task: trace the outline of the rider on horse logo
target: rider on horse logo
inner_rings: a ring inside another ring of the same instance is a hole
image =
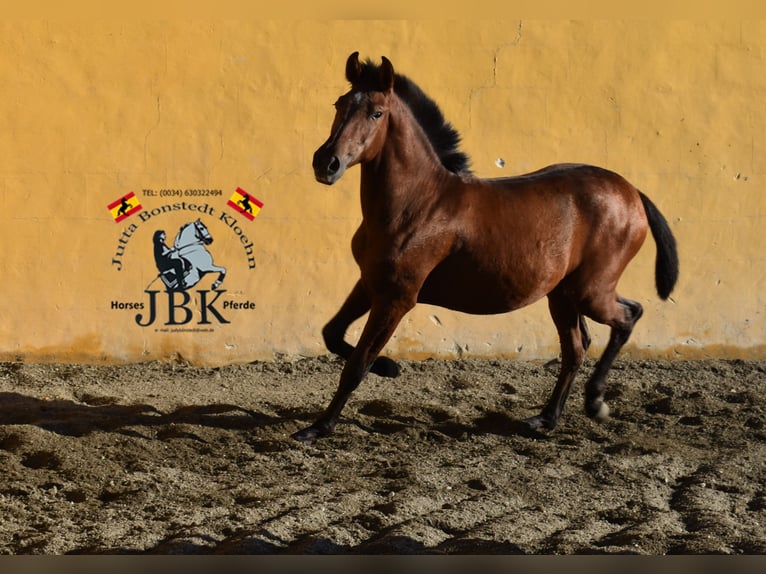
[[[212,243],[213,239],[205,225],[198,219],[182,226],[175,239],[173,248],[169,248],[165,243],[166,235],[165,230],[156,230],[153,236],[153,247],[155,261],[159,274],[155,279],[160,278],[169,291],[184,291],[194,286],[207,273],[216,272],[220,275],[212,285],[212,289],[216,289],[221,285],[226,273],[226,269],[215,265],[211,255],[205,246]]]

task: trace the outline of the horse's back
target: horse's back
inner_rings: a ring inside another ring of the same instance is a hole
[[[606,246],[617,254],[622,247],[633,256],[635,244],[641,245],[646,234],[648,223],[638,189],[618,173],[596,166],[585,164],[555,164],[527,174],[503,179],[487,180],[487,184],[501,199],[504,209],[493,205],[493,210],[499,210],[507,219],[519,222],[540,241],[542,237],[557,236],[562,249],[568,241],[573,256],[578,248],[584,252],[588,249],[602,251]]]
[[[546,166],[534,171],[517,175],[495,178],[474,178],[473,182],[518,192],[533,189],[539,190],[541,189],[573,192],[573,190],[591,191],[596,187],[608,186],[614,191],[623,189],[635,190],[634,186],[618,173],[595,165],[579,163],[559,163]]]
[[[578,222],[590,226],[620,226],[629,225],[637,219],[645,228],[645,218],[639,191],[620,174],[591,164],[553,164],[530,173],[503,178],[477,179],[467,185],[477,203],[486,203],[485,216],[532,220],[536,225],[547,223],[562,231],[562,224]]]

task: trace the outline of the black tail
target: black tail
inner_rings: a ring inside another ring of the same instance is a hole
[[[668,298],[678,280],[679,266],[676,241],[665,218],[647,196],[639,192],[648,220],[650,229],[655,241],[657,249],[655,268],[655,278],[658,295],[664,300]]]

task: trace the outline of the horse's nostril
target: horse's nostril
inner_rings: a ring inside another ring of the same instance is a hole
[[[340,167],[340,162],[337,156],[333,156],[328,167],[328,172],[331,174],[336,174]]]

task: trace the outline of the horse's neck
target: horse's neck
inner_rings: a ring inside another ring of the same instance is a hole
[[[437,189],[433,184],[450,174],[442,164],[426,135],[405,103],[397,98],[396,103],[392,108],[385,144],[376,158],[362,164],[361,198],[363,214],[377,216],[381,210],[393,215],[404,210],[416,209],[416,205],[426,202],[429,198],[429,192]]]
[[[182,248],[192,242],[187,236],[191,227],[187,226],[183,228],[178,234],[175,240],[174,245],[175,248]]]

